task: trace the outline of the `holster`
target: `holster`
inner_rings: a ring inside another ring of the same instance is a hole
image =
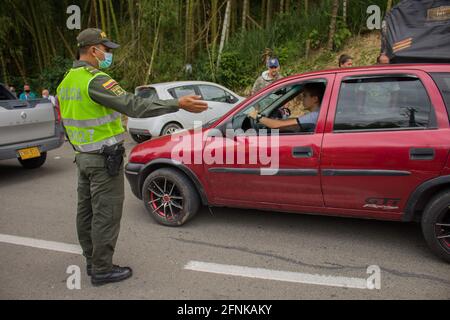
[[[103,146],[100,153],[105,157],[105,166],[109,175],[112,177],[116,176],[119,174],[121,166],[123,162],[125,151],[125,147],[121,144],[117,144],[112,146]]]

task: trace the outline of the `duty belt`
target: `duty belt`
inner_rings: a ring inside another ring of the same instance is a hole
[[[117,135],[104,140],[99,141],[94,143],[79,145],[74,145],[75,150],[79,152],[88,153],[100,153],[102,147],[107,146],[107,147],[115,145],[124,141],[126,136],[126,132],[121,134]]]

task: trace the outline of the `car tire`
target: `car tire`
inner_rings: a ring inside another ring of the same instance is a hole
[[[183,128],[180,124],[173,122],[172,123],[166,124],[163,128],[161,132],[161,136],[168,135],[170,135],[176,132],[177,131],[182,130]]]
[[[135,134],[130,134],[133,140],[137,143],[142,143],[151,139],[151,137],[150,136]]]
[[[18,160],[23,167],[27,169],[35,169],[40,167],[45,163],[47,156],[47,152],[43,152],[40,157],[29,159],[23,160],[20,158],[18,158]]]
[[[169,168],[161,168],[151,173],[145,180],[142,191],[142,198],[147,212],[159,223],[168,226],[176,227],[181,226],[191,219],[198,211],[200,207],[200,199],[195,187],[191,181],[182,173],[175,169]]]
[[[439,257],[450,263],[450,190],[446,190],[436,196],[428,203],[422,216],[421,226],[424,237],[431,250]]]

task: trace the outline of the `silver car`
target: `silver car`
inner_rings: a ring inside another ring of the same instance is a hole
[[[45,163],[47,155],[47,151],[58,148],[64,143],[64,133],[58,112],[50,101],[46,99],[38,99],[26,101],[19,101],[5,86],[0,84],[0,160],[11,159],[17,158],[20,163],[24,168],[31,169],[39,168]]]
[[[208,102],[208,110],[199,114],[190,113],[184,110],[156,117],[140,119],[133,118],[129,118],[127,126],[131,137],[138,143],[142,142],[154,137],[170,134],[183,129],[189,129],[194,127],[194,121],[200,121],[204,123],[220,117],[232,109],[244,99],[230,90],[218,84],[200,81],[181,81],[140,86],[136,88],[135,94],[141,97],[146,98],[154,97],[161,100],[165,100],[176,99],[186,95],[199,95],[204,100]]]

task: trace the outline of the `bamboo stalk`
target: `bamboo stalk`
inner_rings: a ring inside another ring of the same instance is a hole
[[[247,18],[260,29],[262,30],[264,28],[259,24],[249,15],[247,15]]]
[[[192,58],[194,35],[193,25],[194,21],[193,20],[195,3],[194,0],[187,0],[186,5],[186,24],[185,45],[185,57],[186,63],[190,63]]]
[[[8,85],[10,83],[7,72],[6,65],[4,60],[3,51],[0,51],[0,59],[2,67],[3,76],[3,80],[6,85]]]
[[[137,13],[137,32],[136,34],[139,45],[140,43],[142,34],[141,32],[142,28],[141,27],[143,11],[142,6],[140,2],[138,2],[137,5],[138,10]]]
[[[391,10],[392,6],[392,0],[388,0],[387,5],[387,11],[385,12],[389,12]]]
[[[105,15],[103,4],[103,0],[98,0],[99,3],[100,15],[102,30],[106,32],[107,30]]]
[[[343,19],[345,25],[347,22],[347,12],[348,0],[343,0]]]
[[[225,41],[226,36],[228,28],[230,12],[231,8],[231,1],[229,0],[227,0],[227,5],[225,13],[225,17],[224,19],[222,33],[221,40],[219,48],[218,58],[216,66],[218,70],[220,66],[221,55],[224,47]]]
[[[31,32],[33,30],[33,26],[29,23],[29,19],[28,19],[20,12],[22,11],[21,9],[17,7],[17,5],[14,1],[10,1],[10,3],[14,8],[14,14],[18,17],[19,17],[22,22],[26,27],[27,30]]]
[[[45,19],[45,24],[46,32],[48,35],[50,47],[52,51],[52,56],[56,56],[57,55],[57,51],[55,45],[54,33],[51,30],[50,20],[49,19]]]
[[[110,11],[109,0],[104,0],[107,2],[105,2],[106,20],[106,32],[109,37],[111,36],[111,18]]]
[[[128,9],[130,18],[131,26],[131,36],[133,42],[136,38],[135,31],[135,17],[133,0],[128,0]]]
[[[190,2],[193,0],[186,0],[185,17],[185,62],[188,62],[189,58],[188,59],[189,51],[189,16]]]
[[[161,17],[160,15],[158,22],[158,24],[154,40],[151,57],[150,64],[146,75],[145,82],[143,83],[147,84],[149,80],[150,74],[151,76],[154,60],[158,46],[160,29],[161,23]]]
[[[242,19],[242,27],[241,25],[242,31],[244,31],[246,30],[247,18],[248,12],[248,8],[249,0],[244,0],[243,6]]]
[[[267,4],[266,19],[266,27],[269,26],[270,26],[272,19],[272,2],[271,0],[267,0]]]
[[[230,24],[229,29],[227,35],[227,42],[231,34],[234,34],[235,32],[237,21],[237,9],[236,0],[231,0],[230,20]]]
[[[116,39],[119,39],[119,31],[116,17],[114,7],[112,1],[113,0],[109,0],[109,2],[111,13],[113,24]]]
[[[20,63],[17,58],[16,54],[11,48],[10,53],[11,57],[12,57],[14,62],[16,65],[17,69],[19,72],[21,76],[24,83],[28,82],[27,81],[26,72],[24,66],[20,64]]]
[[[225,43],[227,42],[231,25],[232,11],[231,12],[232,8],[233,0],[228,0],[227,5],[228,6],[229,4],[228,11],[228,17],[224,20],[228,20],[227,24],[225,25],[227,26],[226,31],[227,35],[226,36]]]
[[[328,50],[332,50],[333,48],[334,37],[336,28],[336,23],[339,6],[339,0],[333,0],[332,12],[329,30],[328,42],[327,47]]]
[[[93,6],[93,11],[94,15],[95,27],[97,28],[99,27],[98,22],[98,16],[97,1],[95,0],[93,2],[92,0]]]
[[[37,51],[40,51],[40,56],[39,54],[40,59],[39,64],[39,71],[41,72],[43,71],[43,67],[47,64],[47,55],[45,44],[46,40],[45,35],[42,31],[41,29],[41,25],[37,19],[37,17],[35,12],[34,3],[36,3],[32,1],[28,1],[28,6],[30,10],[32,24],[34,27],[31,33],[35,41]]]
[[[217,42],[218,34],[217,30],[218,25],[217,22],[218,8],[218,4],[217,0],[212,0],[211,3],[211,33],[212,51],[212,55],[215,59],[217,47]]]
[[[266,4],[267,0],[262,0],[261,11],[261,24],[264,28],[265,24],[266,10]]]
[[[305,53],[305,59],[308,59],[310,54],[310,44],[311,40],[309,39],[306,40]]]
[[[71,56],[74,61],[76,58],[76,56],[71,48],[71,47],[68,43],[63,34],[59,28],[56,28],[58,34],[63,42],[64,45],[67,50]]]
[[[85,15],[82,16],[82,20],[81,22],[83,26],[88,25],[86,26],[90,26],[90,22],[91,16],[90,18],[92,5],[91,2],[86,1],[82,10],[84,10],[81,12],[88,12],[89,9],[89,14]]]

